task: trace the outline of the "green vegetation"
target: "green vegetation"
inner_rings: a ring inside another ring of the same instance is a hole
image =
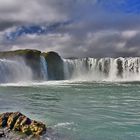
[[[32,58],[36,58],[40,57],[41,52],[37,50],[26,49],[24,50],[20,50],[10,51],[0,52],[0,58],[10,58],[18,56],[21,56],[29,59]]]

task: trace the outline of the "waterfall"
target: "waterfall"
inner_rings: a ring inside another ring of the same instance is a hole
[[[20,61],[18,58],[18,61],[16,60],[0,59],[0,83],[10,83],[24,81],[31,81],[32,79],[32,72],[30,68],[26,65],[24,61],[20,59]]]
[[[41,69],[41,73],[43,78],[43,80],[48,80],[48,69],[47,71],[48,67],[47,69],[47,63],[44,57],[42,55],[40,58]]]
[[[123,58],[119,57],[121,58],[99,58],[101,59],[92,58],[74,59],[75,60],[69,59],[64,59],[64,69],[65,79],[71,79],[88,80],[102,81],[109,80],[107,81],[130,80],[140,80],[140,59],[139,57],[133,58]]]
[[[51,73],[52,74],[59,75],[64,74],[64,80],[76,80],[97,81],[140,81],[140,59],[139,57],[131,58],[124,58],[120,57],[120,58],[92,58],[72,59],[63,59],[63,63],[61,64],[60,64],[56,67],[50,67]],[[9,60],[10,59],[0,59],[0,83],[10,83],[17,82],[32,81],[34,80],[33,76],[37,76],[40,77],[36,80],[41,80],[39,79],[45,80],[43,81],[49,80],[48,67],[47,63],[44,57],[42,55],[38,64],[35,68],[30,61],[27,66],[23,59],[18,58]],[[60,69],[59,72],[55,73],[56,72],[52,70],[58,69],[59,65],[63,66],[64,68],[65,69]],[[35,71],[39,71],[38,73]],[[53,66],[53,62],[52,65],[50,66]]]

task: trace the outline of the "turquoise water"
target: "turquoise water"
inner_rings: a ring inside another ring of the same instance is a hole
[[[20,111],[33,119],[44,121],[48,126],[52,127],[54,134],[55,140],[140,140],[140,82],[124,83],[111,83],[79,82],[69,82],[65,81],[63,82],[54,82],[22,84],[18,84],[0,85],[0,112],[11,111]]]

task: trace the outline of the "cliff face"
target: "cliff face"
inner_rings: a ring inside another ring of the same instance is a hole
[[[48,66],[48,79],[51,80],[62,80],[64,79],[64,75],[63,62],[62,58],[55,52],[49,52],[47,53],[42,53],[43,57],[44,56]]]
[[[14,51],[0,52],[0,58],[13,59],[17,59],[17,60],[21,58],[22,58],[26,61],[25,62],[31,69],[34,74],[33,75],[33,79],[36,80],[41,78],[40,75],[41,77],[40,70],[40,58],[41,52],[37,50],[33,50],[27,49],[25,50],[18,50]]]
[[[42,79],[41,66],[41,61],[40,59],[42,55],[45,59],[47,63],[48,79],[49,80],[63,80],[64,78],[63,64],[63,60],[61,58],[56,52],[52,52],[42,53],[40,51],[36,50],[24,49],[26,50],[6,51],[8,52],[0,52],[0,58],[3,59],[3,58],[8,59],[15,59],[17,60],[21,58],[22,57],[25,61],[25,62],[31,69],[33,73],[33,79],[36,80],[40,80]]]

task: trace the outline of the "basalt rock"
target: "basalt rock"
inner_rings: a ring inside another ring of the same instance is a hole
[[[42,56],[44,56],[47,62],[48,68],[48,76],[49,80],[63,80],[64,78],[64,72],[63,61],[61,57],[60,57],[58,53],[54,52],[49,52],[45,53],[42,53]]]
[[[32,120],[19,112],[11,112],[9,113],[4,113],[0,115],[0,128],[6,128],[10,130],[11,131],[19,132],[23,134],[25,134],[29,136],[29,135],[38,136],[42,135],[46,132],[46,128],[45,124],[41,123],[43,122],[37,122],[39,121]],[[3,136],[5,135],[2,132],[0,135]]]
[[[44,56],[47,63],[48,73],[48,80],[64,80],[64,76],[63,61],[61,57],[55,52],[47,52],[41,53],[41,51],[29,49],[24,49],[26,50],[18,50],[12,51],[0,52],[0,59],[15,59],[17,60],[23,58],[23,59],[27,65],[28,66],[30,67],[33,73],[33,80],[41,80],[42,78],[40,59],[40,56]]]
[[[27,65],[28,66],[32,69],[33,73],[34,73],[33,78],[35,80],[41,79],[41,75],[40,62],[40,58],[41,52],[37,50],[25,49],[24,50],[20,50],[10,51],[0,52],[0,58],[3,59],[17,59],[17,60],[22,58],[26,61],[25,62]]]
[[[117,62],[117,67],[118,71],[117,76],[122,77],[123,73],[123,63],[121,59],[118,59]]]

